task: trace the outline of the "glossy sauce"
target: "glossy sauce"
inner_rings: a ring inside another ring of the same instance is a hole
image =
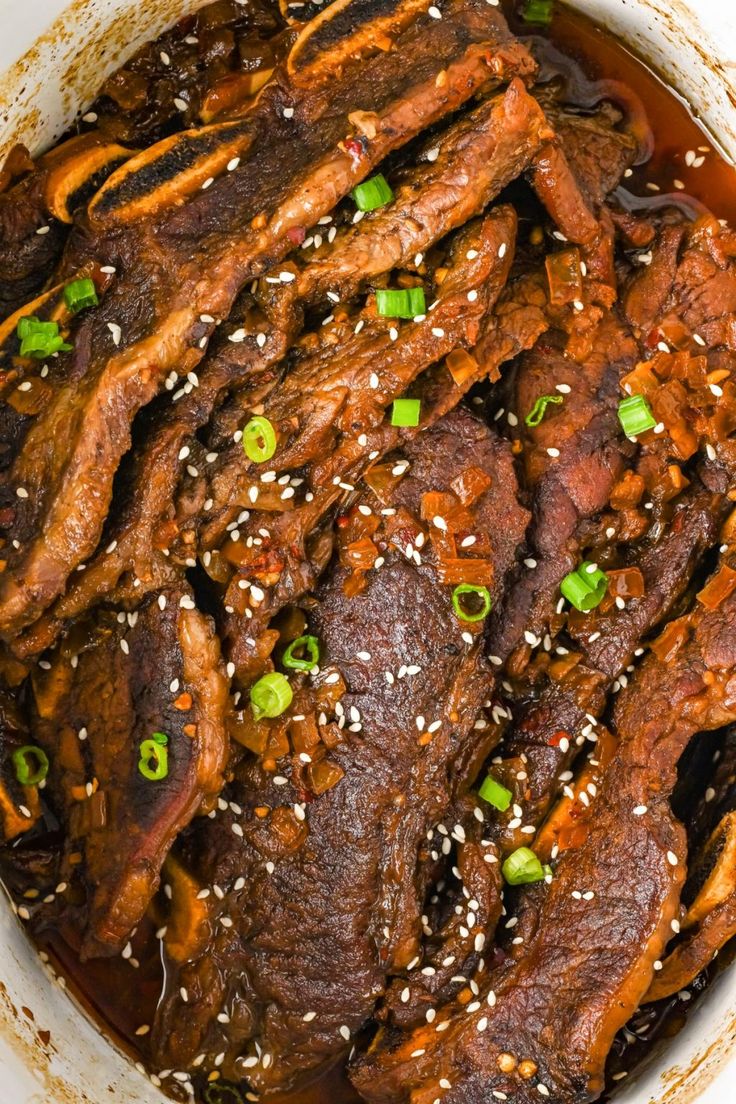
[[[669,89],[656,73],[607,33],[597,28],[587,18],[562,7],[556,14],[548,36],[555,47],[577,63],[587,80],[615,79],[629,85],[645,104],[655,143],[654,154],[647,164],[636,167],[626,182],[626,190],[650,204],[669,192],[692,196],[719,217],[736,223],[736,172],[721,156],[682,98]],[[158,941],[155,937],[156,917],[142,924],[132,941],[130,958],[103,959],[79,964],[73,931],[64,928],[38,930],[36,940],[58,970],[66,976],[70,988],[107,1033],[137,1059],[147,1063],[147,1026],[152,1024],[163,980]],[[612,1074],[640,1058],[653,1038],[673,1033],[681,1027],[684,1005],[676,1000],[637,1014],[646,1028],[640,1033],[645,1046],[618,1045],[612,1063]],[[268,1098],[281,1104],[353,1104],[360,1099],[351,1088],[343,1070],[338,1065],[297,1094]],[[523,37],[534,30],[515,18],[508,3],[504,5],[514,30]],[[170,1079],[164,1086],[180,1099],[189,1099]],[[543,45],[537,41],[535,51],[544,54]],[[703,162],[696,165],[686,163],[703,157]],[[569,83],[574,98],[575,78]]]

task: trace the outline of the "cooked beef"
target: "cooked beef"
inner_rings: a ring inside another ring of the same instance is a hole
[[[632,165],[637,152],[637,143],[632,134],[618,128],[620,113],[610,104],[604,103],[592,115],[574,114],[564,110],[546,107],[546,111],[570,167],[587,202],[594,211],[599,211],[606,199],[621,182],[627,169]]]
[[[687,987],[703,969],[707,967],[726,943],[736,934],[736,813],[730,811],[721,821],[690,867],[688,880],[700,886],[697,895],[690,905],[681,925],[684,935],[664,961],[661,969],[655,976],[645,998],[648,1002],[660,1000]]]
[[[91,203],[87,235],[75,239],[66,267],[87,255],[113,263],[119,274],[101,304],[75,329],[72,361],[85,364],[79,384],[62,387],[31,429],[11,474],[12,488],[19,491],[12,526],[15,546],[0,582],[0,630],[10,635],[32,622],[63,589],[70,571],[95,548],[109,504],[113,474],[129,443],[131,418],[160,389],[171,368],[183,374],[195,369],[214,326],[212,320],[226,316],[241,285],[285,254],[293,243],[288,232],[313,224],[385,155],[468,100],[477,91],[532,65],[523,47],[511,41],[501,15],[478,0],[457,0],[439,22],[400,5],[382,19],[395,33],[396,50],[363,57],[359,48],[371,36],[364,23],[376,14],[370,0],[354,0],[350,27],[319,20],[311,35],[302,35],[286,61],[281,79],[266,87],[253,110],[242,119],[169,139],[131,160],[110,178]],[[319,61],[309,60],[319,46]]]
[[[208,619],[196,610],[188,588],[170,587],[147,597],[134,614],[102,612],[69,641],[34,676],[34,714],[30,726],[33,740],[47,750],[51,764],[47,790],[66,827],[66,872],[72,885],[81,880],[85,891],[80,922],[85,928],[82,955],[118,953],[144,914],[158,886],[161,866],[176,836],[197,813],[209,811],[222,786],[227,753],[225,723],[228,707],[228,689],[217,640]],[[165,735],[168,771],[161,780],[151,780],[141,772],[142,744],[156,734]]]
[[[452,490],[469,469],[483,474],[481,494],[463,508],[485,556],[488,585],[497,596],[527,519],[517,502],[509,448],[467,412],[457,411],[426,432],[422,444],[410,444],[403,455],[408,469],[389,499],[392,512],[381,517],[384,502],[367,495],[351,511],[352,524],[379,523],[366,529],[383,561],[365,574],[363,589],[351,593],[351,568],[335,566],[308,609],[309,630],[320,638],[320,675],[297,690],[292,709],[318,739],[307,742],[311,753],[280,762],[278,776],[253,761],[243,768],[216,817],[195,828],[182,852],[201,885],[217,884],[224,893],[211,900],[211,939],[194,961],[172,964],[166,1000],[158,1013],[155,1042],[158,1062],[186,1069],[203,1052],[205,1069],[224,1051],[223,1074],[245,1077],[259,1090],[289,1086],[347,1047],[347,1041],[367,1020],[391,970],[406,966],[418,949],[422,906],[414,885],[419,851],[429,827],[445,814],[468,779],[468,763],[477,753],[473,723],[492,682],[477,633],[457,619],[442,581],[443,532],[426,516],[435,496],[461,507]],[[335,722],[323,715],[326,690],[341,679],[341,689],[333,707]],[[337,767],[337,781],[322,793],[315,767]],[[303,722],[288,722],[293,742]]]
[[[268,656],[261,630],[280,609],[313,585],[329,554],[329,541],[320,540],[321,525],[374,461],[401,441],[402,434],[385,419],[386,408],[411,387],[424,368],[459,346],[472,345],[507,276],[513,250],[515,219],[509,208],[501,207],[479,222],[470,224],[453,243],[451,262],[438,293],[436,307],[422,320],[405,323],[399,331],[393,320],[368,317],[360,328],[351,321],[334,324],[335,342],[323,341],[314,354],[296,365],[265,410],[284,443],[269,463],[266,478],[244,455],[238,439],[205,468],[206,476],[189,495],[185,483],[182,510],[203,527],[199,540],[206,568],[212,569],[212,555],[238,569],[226,571],[224,635],[239,678],[247,683]],[[275,481],[276,474],[305,465],[290,498]],[[418,429],[403,432],[413,436],[433,420],[428,406]],[[464,392],[458,387],[453,395],[455,404]],[[203,520],[203,501],[209,504]]]
[[[42,173],[32,173],[6,193],[0,195],[0,320],[8,316],[37,293],[46,279],[49,269],[54,266],[62,250],[66,234],[64,225],[50,218],[44,195]]]
[[[131,570],[144,585],[157,585],[155,546],[157,531],[166,532],[166,520],[178,475],[194,445],[193,434],[208,419],[223,390],[238,385],[246,393],[236,401],[252,407],[264,396],[263,375],[284,355],[303,318],[303,309],[330,294],[349,299],[369,280],[394,268],[412,264],[417,256],[453,228],[484,208],[494,195],[528,164],[547,124],[535,102],[517,79],[504,94],[490,100],[449,128],[427,149],[436,159],[404,173],[391,206],[371,213],[357,225],[338,233],[330,245],[308,254],[303,268],[287,262],[283,269],[297,268],[297,280],[284,284],[276,271],[261,279],[259,299],[268,317],[230,323],[228,341],[217,342],[198,374],[198,386],[162,414],[162,423],[136,458],[136,470],[127,481],[124,503],[117,503],[118,519],[102,539],[102,550],[57,605],[51,620],[35,626],[16,650],[28,655],[49,644],[65,621],[83,612],[94,601],[116,587],[123,573]],[[105,551],[113,539],[117,543],[113,554]],[[272,370],[269,378],[275,383],[278,374]],[[169,574],[165,563],[158,570]]]
[[[550,679],[515,711],[515,722],[504,742],[504,755],[494,770],[512,790],[522,810],[523,825],[510,826],[518,818],[512,811],[500,816],[490,834],[505,853],[530,842],[520,828],[530,825],[538,827],[558,792],[580,790],[570,769],[586,739],[595,740],[598,722],[612,684],[625,685],[627,671],[636,654],[656,627],[675,612],[704,556],[717,540],[719,519],[724,516],[725,498],[695,485],[677,505],[662,537],[635,547],[627,562],[641,571],[644,595],[629,600],[621,610],[613,603],[606,613],[578,618],[568,629],[582,651],[581,659],[565,676]]]
[[[637,345],[627,328],[612,312],[599,321],[582,365],[564,354],[561,335],[546,336],[536,348],[523,356],[517,370],[514,404],[516,416],[522,423],[541,395],[563,396],[562,404],[549,406],[539,426],[525,429],[527,479],[534,492],[534,507],[528,557],[534,565],[523,569],[517,584],[492,617],[489,640],[491,653],[505,660],[528,636],[543,637],[558,599],[560,582],[580,561],[581,525],[608,505],[612,489],[633,450],[621,432],[617,415],[621,378],[635,367],[638,357]]]
[[[368,1101],[401,1101],[441,1092],[446,1102],[486,1102],[498,1091],[518,1101],[538,1101],[540,1084],[557,1101],[585,1101],[603,1088],[605,1062],[615,1035],[643,998],[672,932],[684,876],[685,833],[673,817],[669,802],[679,757],[695,732],[719,727],[734,718],[733,680],[736,667],[735,599],[733,595],[713,611],[699,607],[684,622],[683,642],[676,654],[663,661],[652,655],[616,705],[615,724],[621,746],[608,772],[584,841],[561,857],[549,886],[522,898],[519,929],[525,933],[513,956],[482,979],[476,1001],[467,1008],[452,1006],[437,1010],[436,1021],[403,1035],[386,1030],[355,1066],[352,1079]],[[437,1024],[449,1023],[440,1033]]]

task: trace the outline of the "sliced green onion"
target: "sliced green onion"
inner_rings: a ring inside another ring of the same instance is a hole
[[[277,440],[274,428],[271,422],[263,416],[255,416],[247,423],[243,431],[243,447],[246,454],[251,461],[261,463],[270,459],[276,452]]]
[[[398,399],[393,402],[392,408],[391,421],[392,426],[401,427],[415,427],[419,425],[421,409],[421,400],[417,399]]]
[[[553,16],[554,0],[524,0],[520,14],[524,22],[546,25],[550,24]]]
[[[165,746],[168,744],[169,738],[167,734],[160,732],[154,732],[150,738],[157,744],[161,746]]]
[[[59,324],[55,321],[43,321],[34,316],[25,316],[19,320],[16,329],[17,335],[21,343],[20,355],[41,359],[51,356],[54,352],[71,350],[72,346],[65,343],[59,332]]]
[[[526,847],[521,847],[512,853],[505,861],[502,866],[502,873],[507,883],[511,885],[519,885],[535,883],[544,879],[545,871],[540,861],[533,851]]]
[[[621,401],[618,408],[618,417],[625,434],[630,437],[635,436],[655,427],[657,423],[647,400],[641,395],[633,395]]]
[[[15,769],[17,779],[20,784],[26,786],[37,785],[47,777],[49,769],[49,760],[43,749],[35,745],[26,745],[15,750],[11,756]]]
[[[562,580],[560,587],[562,595],[580,612],[588,612],[598,606],[607,592],[609,580],[606,574],[591,563],[586,561]]]
[[[491,610],[492,603],[488,587],[464,583],[457,586],[454,590],[452,596],[452,602],[455,613],[460,620],[467,622],[476,622],[484,619]],[[472,608],[468,609],[465,603],[460,601],[467,595],[473,597],[474,601]]]
[[[426,304],[424,290],[420,286],[409,289],[377,289],[375,294],[378,314],[384,317],[411,319],[426,313]]]
[[[479,796],[501,812],[505,811],[509,808],[512,798],[512,792],[502,785],[489,774],[479,788]]]
[[[320,654],[319,642],[316,636],[310,635],[304,635],[295,640],[288,646],[283,655],[282,660],[284,666],[291,669],[309,671],[318,665]],[[300,655],[294,654],[299,651]]]
[[[530,427],[537,427],[542,421],[545,415],[547,406],[551,404],[560,404],[564,401],[562,395],[542,395],[536,401],[532,409],[525,417],[525,424]]]
[[[168,751],[165,745],[169,739],[161,733],[155,733],[153,737],[142,741],[140,745],[140,756],[138,764],[138,770],[147,780],[156,781],[165,779],[169,774],[168,761]],[[165,742],[160,741],[163,735]]]
[[[243,1098],[236,1086],[218,1081],[207,1086],[204,1092],[204,1099],[207,1104],[243,1104]]]
[[[262,677],[251,687],[250,698],[252,709],[256,720],[263,718],[274,718],[280,716],[290,705],[293,697],[293,693],[288,680],[282,673],[272,672]]]
[[[79,278],[64,287],[64,299],[69,310],[73,315],[84,309],[99,305],[99,300],[94,282],[89,278]]]
[[[356,186],[351,194],[359,210],[364,212],[368,212],[385,205],[393,199],[392,189],[382,174],[378,174],[368,180]]]

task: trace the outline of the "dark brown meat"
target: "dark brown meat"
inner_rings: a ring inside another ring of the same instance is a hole
[[[516,375],[515,414],[521,424],[541,395],[563,396],[563,404],[548,407],[540,426],[525,431],[528,448],[525,461],[529,483],[534,490],[534,510],[528,557],[534,567],[525,567],[516,585],[493,616],[489,641],[491,653],[505,660],[529,636],[542,637],[559,598],[559,583],[580,561],[581,524],[607,507],[611,492],[632,450],[621,430],[617,415],[621,379],[638,361],[638,349],[627,327],[613,313],[603,317],[594,331],[590,350],[581,364],[564,355],[560,335],[548,338],[522,358]]]
[[[670,936],[684,877],[685,835],[668,806],[679,757],[695,732],[728,724],[736,711],[736,638],[735,625],[736,601],[733,596],[714,611],[696,610],[687,621],[686,641],[668,662],[651,655],[630,687],[621,695],[614,715],[621,748],[605,779],[585,841],[561,859],[548,889],[534,892],[518,929],[526,934],[511,959],[485,977],[474,1004],[437,1010],[436,1021],[404,1036],[385,1032],[355,1067],[353,1077],[360,1092],[371,1102],[430,1098],[436,1092],[449,1104],[486,1104],[498,1091],[517,1101],[538,1101],[541,1092],[557,1102],[586,1101],[603,1089],[605,1062],[615,1034],[641,1002]]]
[[[625,672],[651,633],[675,612],[706,552],[714,545],[726,505],[725,498],[696,485],[677,504],[661,538],[639,544],[625,559],[642,572],[644,596],[629,600],[622,610],[614,605],[603,615],[595,613],[579,618],[568,629],[582,651],[580,661],[565,677],[546,680],[521,707],[515,707],[515,724],[505,739],[503,757],[494,770],[514,792],[519,815],[513,810],[497,816],[497,822],[489,833],[505,854],[530,842],[521,828],[529,825],[538,827],[561,790],[569,796],[581,788],[570,769],[587,739],[596,740],[597,725],[611,688],[625,685]]]
[[[56,220],[50,218],[44,194],[42,173],[34,173],[0,196],[0,320],[5,318],[34,296],[40,289],[61,253],[66,236],[66,228]]]
[[[140,584],[154,585],[171,570],[155,553],[157,531],[163,535],[179,472],[193,467],[191,450],[198,451],[192,435],[207,421],[223,390],[237,385],[246,392],[235,400],[251,409],[264,395],[263,378],[285,353],[303,319],[304,308],[332,295],[347,300],[371,279],[394,268],[408,265],[449,231],[483,209],[494,195],[528,165],[547,125],[542,112],[517,79],[504,94],[490,100],[452,126],[426,147],[433,159],[403,173],[393,203],[368,215],[358,225],[339,231],[331,244],[307,253],[303,267],[289,260],[282,267],[298,277],[291,283],[281,282],[277,269],[259,281],[259,299],[268,316],[229,323],[229,341],[219,340],[198,373],[198,386],[162,415],[162,424],[140,451],[123,504],[117,503],[118,519],[102,539],[102,550],[57,604],[51,621],[44,617],[15,649],[29,655],[50,644],[65,621],[82,613],[91,603],[117,586],[123,573],[133,571]],[[117,544],[113,554],[105,551],[113,539]],[[279,375],[272,369],[269,377],[274,383]]]
[[[428,400],[418,428],[400,431],[385,416],[392,401],[407,391],[420,397],[423,370],[457,347],[472,345],[506,278],[513,254],[516,223],[512,210],[501,206],[480,222],[469,224],[453,242],[450,264],[433,310],[425,318],[397,327],[393,321],[374,317],[371,310],[356,327],[353,320],[335,324],[315,352],[297,364],[266,408],[267,417],[282,431],[282,442],[264,474],[245,457],[238,437],[205,470],[205,478],[185,481],[180,502],[180,525],[186,537],[187,525],[202,526],[198,541],[206,570],[213,571],[212,558],[225,569],[224,619],[222,630],[239,679],[246,682],[258,672],[268,654],[262,634],[269,620],[288,602],[295,600],[312,586],[330,553],[329,535],[323,532],[340,500],[345,498],[374,461],[404,439],[421,433],[436,417]],[[292,486],[275,485],[276,473],[298,471],[297,464],[306,464]],[[442,411],[460,400],[466,388],[454,387],[449,401],[445,390],[438,401]]]
[[[226,1057],[218,1066],[225,1075],[244,1076],[259,1090],[289,1086],[343,1049],[369,1016],[390,970],[406,965],[418,951],[422,905],[414,882],[419,850],[429,827],[451,807],[457,791],[469,781],[468,763],[479,753],[473,723],[493,679],[481,655],[480,636],[454,617],[448,589],[439,583],[433,522],[420,520],[426,513],[422,497],[431,491],[452,495],[453,482],[472,465],[491,478],[491,485],[467,508],[489,563],[488,583],[497,596],[527,518],[515,499],[510,450],[470,414],[458,410],[425,434],[421,445],[410,445],[404,456],[410,467],[389,500],[393,510],[370,539],[383,548],[383,563],[367,574],[362,592],[346,597],[350,572],[338,565],[318,592],[309,627],[321,639],[320,675],[296,693],[292,710],[312,724],[331,682],[343,680],[332,721],[317,717],[317,731],[328,745],[310,744],[310,756],[281,761],[277,777],[253,762],[242,771],[221,812],[192,835],[183,852],[202,884],[218,883],[225,896],[211,902],[212,939],[190,962],[172,970],[167,998],[158,1013],[155,1043],[158,1062],[187,1069],[201,1052],[207,1069],[221,1051]],[[324,792],[316,788],[314,769],[319,763],[337,766],[339,781]],[[369,496],[361,501],[378,520],[384,504]],[[227,1007],[228,1023],[218,1014]]]
[[[10,635],[27,625],[61,592],[72,569],[95,548],[109,504],[114,471],[130,442],[130,424],[135,413],[156,394],[172,367],[183,375],[197,366],[215,323],[201,320],[226,317],[241,286],[283,256],[293,243],[288,234],[312,225],[385,155],[468,100],[475,91],[532,66],[524,48],[511,41],[501,15],[479,0],[456,0],[439,22],[400,3],[379,18],[395,33],[396,50],[362,56],[375,14],[373,0],[353,0],[353,21],[322,19],[298,39],[279,80],[266,87],[253,110],[242,119],[168,139],[115,172],[91,203],[87,237],[77,239],[66,265],[90,255],[114,264],[119,275],[103,302],[76,329],[73,362],[85,364],[80,384],[61,388],[33,426],[11,473],[11,486],[20,491],[11,528],[17,542],[0,583],[0,631]],[[311,53],[321,41],[318,62]]]
[[[82,952],[85,956],[118,952],[142,917],[158,885],[161,866],[177,835],[197,813],[208,811],[222,786],[227,752],[225,721],[228,708],[228,688],[211,622],[196,610],[188,588],[172,587],[147,597],[134,614],[100,613],[95,621],[83,629],[75,652],[73,639],[34,675],[35,714],[30,728],[34,740],[47,750],[51,763],[48,788],[65,824],[69,881],[81,879],[87,893],[81,920],[86,929]],[[168,772],[162,780],[149,780],[139,770],[142,743],[158,732],[167,736]],[[82,867],[75,862],[74,852],[82,852]]]

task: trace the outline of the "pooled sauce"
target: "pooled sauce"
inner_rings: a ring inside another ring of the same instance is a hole
[[[623,206],[660,205],[663,196],[687,206],[689,196],[721,217],[736,223],[736,175],[678,94],[672,91],[654,72],[613,37],[592,24],[587,18],[561,7],[542,40],[539,28],[530,28],[508,12],[513,30],[527,39],[533,30],[533,49],[543,65],[554,71],[562,54],[571,63],[566,72],[570,103],[584,108],[585,81],[615,80],[630,87],[645,105],[654,140],[652,158],[632,170],[618,196]],[[156,916],[150,917],[139,928],[122,957],[79,962],[74,932],[66,927],[36,929],[38,947],[48,954],[53,966],[68,979],[70,988],[110,1036],[148,1067],[147,1039],[163,984]],[[676,998],[661,1006],[647,1007],[636,1014],[635,1044],[629,1052],[625,1039],[617,1047],[611,1064],[612,1082],[642,1054],[641,1039],[648,1046],[654,1038],[674,1033],[680,1027],[686,1004]],[[285,1104],[350,1104],[359,1100],[341,1067],[335,1067],[298,1093],[268,1098]],[[164,1087],[181,1100],[188,1099],[182,1088],[169,1079]],[[9,850],[21,854],[25,847],[39,847],[38,837]],[[130,78],[129,88],[120,90],[133,97],[137,83]],[[216,51],[217,31],[214,15],[210,31]],[[161,44],[151,46],[151,59],[160,56]],[[240,42],[240,54],[245,68],[247,51]],[[278,16],[269,30],[279,29]],[[223,1095],[222,1104],[230,1104],[230,1099]]]

